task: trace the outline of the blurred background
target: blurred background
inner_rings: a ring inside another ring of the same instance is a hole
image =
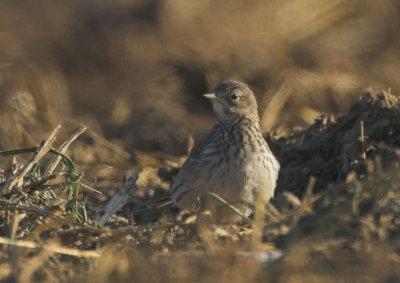
[[[134,148],[144,151],[157,151],[175,155],[184,154],[189,135],[193,135],[196,140],[204,136],[215,121],[211,106],[202,96],[222,80],[235,79],[248,83],[258,97],[262,131],[308,126],[322,113],[341,113],[368,88],[377,91],[390,88],[393,93],[400,93],[400,2],[395,0],[337,0],[199,1],[177,0],[172,1],[152,0],[62,0],[23,1],[1,0],[0,7],[0,149],[37,144],[56,124],[70,122],[83,123],[130,152]]]

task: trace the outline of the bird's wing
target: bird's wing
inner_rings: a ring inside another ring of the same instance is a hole
[[[217,143],[215,142],[215,138],[218,134],[218,133],[220,129],[219,123],[213,127],[213,128],[209,135],[201,142],[194,146],[190,153],[188,158],[187,161],[192,159],[193,160],[201,159],[207,156],[208,151],[211,150],[215,150],[217,146]]]
[[[184,163],[181,168],[171,188],[172,195],[184,185],[188,185],[192,182],[196,180],[199,172],[207,167],[212,165],[211,163],[213,156],[218,150],[218,145],[215,141],[214,138],[219,128],[216,125],[204,141],[194,146],[194,147],[190,153],[188,158]]]

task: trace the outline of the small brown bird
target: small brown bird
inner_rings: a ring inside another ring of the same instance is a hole
[[[214,110],[217,116],[218,121],[206,139],[200,144],[194,147],[178,174],[171,188],[172,199],[179,208],[188,210],[207,209],[214,210],[222,208],[223,204],[210,196],[210,192],[216,193],[227,202],[235,206],[244,214],[248,216],[251,212],[250,206],[255,204],[256,197],[262,197],[266,202],[273,196],[280,166],[267,144],[260,131],[256,100],[253,93],[245,83],[229,80],[221,83],[215,88],[212,94],[203,95],[212,101]]]

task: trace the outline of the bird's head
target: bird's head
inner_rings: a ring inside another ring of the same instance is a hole
[[[257,103],[255,97],[253,93],[246,84],[232,80],[228,80],[221,83],[215,87],[213,93],[209,94],[205,94],[204,96],[212,101],[214,110],[219,120],[231,120],[239,117],[243,117],[248,118],[254,120],[258,122],[259,119],[257,109]]]

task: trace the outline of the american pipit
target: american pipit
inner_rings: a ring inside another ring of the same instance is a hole
[[[214,110],[218,119],[210,134],[202,143],[195,146],[180,170],[171,188],[172,197],[176,205],[182,209],[195,210],[201,208],[214,210],[223,204],[210,197],[209,192],[216,193],[227,202],[239,208],[241,212],[247,215],[251,212],[250,206],[255,204],[256,197],[261,197],[266,202],[273,196],[280,165],[269,148],[260,131],[256,100],[253,93],[246,84],[235,81],[224,81],[215,88],[212,94],[203,95],[212,101]]]

